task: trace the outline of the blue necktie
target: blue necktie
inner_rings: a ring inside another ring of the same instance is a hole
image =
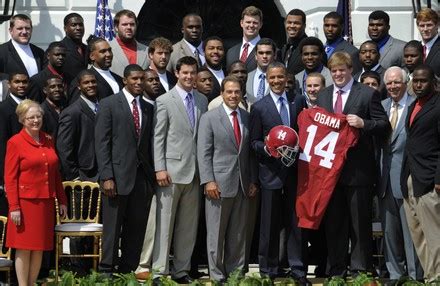
[[[265,74],[261,73],[259,77],[260,80],[257,92],[257,101],[261,99],[264,96],[265,92]]]
[[[193,97],[191,93],[188,93],[185,99],[186,103],[186,109],[189,119],[191,127],[194,128],[195,124],[194,110]]]
[[[280,106],[280,116],[284,126],[290,126],[288,112],[286,105],[284,102],[284,98],[282,97],[279,98]]]

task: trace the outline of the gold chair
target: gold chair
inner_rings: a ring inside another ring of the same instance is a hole
[[[1,233],[0,240],[0,271],[2,272],[6,272],[7,276],[7,285],[10,285],[11,281],[10,282],[11,276],[11,271],[14,264],[12,259],[11,261],[11,253],[10,249],[5,246],[4,244],[6,236],[6,231],[7,217],[1,216],[0,217],[0,235]]]
[[[59,271],[59,261],[61,257],[93,258],[93,266],[96,271],[101,255],[102,225],[99,221],[101,201],[101,194],[98,183],[83,181],[66,181],[62,183],[68,200],[67,213],[66,218],[61,218],[58,213],[58,203],[57,206],[57,224],[55,227],[55,234],[56,238],[55,245],[56,255],[55,259],[56,277],[58,277]],[[69,254],[63,252],[63,239],[67,237],[94,237],[94,242],[93,253],[81,254]]]

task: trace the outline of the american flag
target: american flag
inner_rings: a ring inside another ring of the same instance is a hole
[[[98,37],[104,38],[108,41],[110,41],[115,37],[113,27],[113,22],[111,13],[108,4],[108,0],[97,0],[96,16],[95,23],[95,30],[94,35]]]
[[[344,32],[343,38],[347,41],[351,43],[353,43],[352,29],[351,16],[351,0],[338,0],[338,4],[336,12],[342,16],[344,21],[343,23],[344,29],[343,34]]]

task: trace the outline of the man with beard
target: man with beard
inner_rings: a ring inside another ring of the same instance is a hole
[[[57,132],[58,128],[59,115],[65,106],[65,92],[64,85],[62,79],[55,75],[50,75],[46,81],[43,90],[46,99],[42,102],[41,106],[44,111],[43,120],[43,124],[41,130],[52,136],[52,137],[56,139]]]
[[[183,39],[172,46],[172,51],[171,56],[167,68],[167,70],[174,73],[176,68],[176,65],[179,59],[185,56],[190,56],[196,59],[198,67],[200,67],[204,65],[206,61],[202,45],[202,38],[203,28],[202,19],[199,15],[195,14],[187,14],[182,21],[182,29]]]
[[[4,101],[0,102],[0,179],[0,215],[7,216],[8,212],[8,206],[4,191],[4,162],[6,151],[6,145],[8,140],[22,129],[22,124],[19,123],[18,118],[15,112],[18,104],[26,98],[29,79],[27,73],[11,73],[9,76],[9,94]]]
[[[63,72],[69,84],[79,73],[81,71],[87,68],[88,58],[87,51],[87,47],[82,41],[84,34],[84,21],[81,15],[77,13],[70,13],[64,17],[64,30],[66,35],[61,41],[66,48],[66,55],[65,64],[63,68]]]
[[[90,52],[89,57],[92,65],[89,70],[95,75],[97,81],[98,93],[98,99],[100,100],[113,94],[118,93],[123,86],[122,78],[118,75],[109,69],[112,65],[113,55],[112,49],[107,41],[101,38],[94,38],[89,43]],[[80,93],[76,86],[78,86],[78,79],[76,78],[71,85],[69,96],[70,103],[74,102],[75,100],[79,98]]]
[[[46,84],[47,79],[51,76],[57,76],[63,80],[63,84],[67,87],[71,80],[64,77],[63,68],[65,66],[66,56],[66,48],[62,42],[52,42],[49,46],[46,51],[48,63],[47,67],[37,74],[30,78],[29,86],[29,90],[28,97],[33,100],[42,103],[45,99],[46,96],[43,89]]]
[[[226,65],[228,69],[233,61],[239,60],[245,63],[247,71],[249,72],[257,68],[257,63],[255,57],[255,47],[261,38],[259,32],[262,27],[263,23],[263,14],[261,10],[254,6],[249,6],[244,9],[241,16],[240,25],[243,31],[243,38],[242,42],[230,48],[227,53],[226,58]]]
[[[325,44],[325,52],[328,60],[334,52],[339,51],[344,51],[350,54],[353,60],[353,74],[355,74],[361,70],[361,66],[359,60],[359,50],[343,38],[343,19],[341,15],[336,12],[332,11],[324,16],[323,25],[323,31],[327,41]]]
[[[305,33],[306,21],[306,15],[302,10],[298,9],[292,9],[287,15],[285,21],[285,26],[287,37],[287,43],[282,47],[281,54],[281,59],[287,68],[288,72],[295,75],[305,68],[301,60],[301,52],[298,48],[299,44],[303,39],[308,37]]]
[[[116,38],[109,43],[113,53],[113,61],[112,68],[113,72],[122,77],[124,69],[128,64],[137,64],[145,69],[149,66],[148,51],[147,47],[136,40],[135,38],[137,26],[137,19],[134,12],[125,9],[118,12],[116,14],[113,21],[116,34]]]
[[[380,54],[378,49],[378,45],[373,41],[368,40],[361,44],[359,54],[359,59],[363,69],[353,76],[358,82],[362,74],[367,71],[374,71],[379,74],[381,78],[381,82],[383,82],[383,76],[385,69],[381,66],[380,61]]]
[[[216,97],[220,95],[220,87],[221,83],[225,76],[225,74],[222,66],[225,55],[223,41],[218,36],[213,36],[208,38],[204,41],[203,46],[205,54],[206,63],[205,65],[208,70],[212,73],[213,77],[213,87],[211,92],[208,96],[208,102],[209,102]]]
[[[160,94],[163,94],[173,88],[177,81],[177,80],[174,74],[166,70],[166,68],[170,60],[171,53],[173,49],[172,44],[167,38],[159,37],[152,40],[149,45],[148,50],[148,55],[150,62],[149,69],[156,71],[159,77],[160,81]]]
[[[321,73],[325,77],[326,86],[329,86],[333,84],[333,81],[331,76],[330,71],[324,64],[323,60],[325,56],[324,47],[322,43],[318,38],[312,37],[307,37],[301,41],[298,48],[301,54],[301,58],[303,65],[305,69],[294,76],[297,84],[297,88],[301,94],[305,95],[306,89],[306,80],[309,74],[315,72]]]

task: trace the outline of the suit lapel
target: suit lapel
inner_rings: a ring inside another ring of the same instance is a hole
[[[142,96],[140,96],[140,101],[139,99],[141,110],[141,116],[142,120],[141,129],[140,138],[144,138],[144,133],[149,131],[146,130],[146,126],[149,125],[148,108],[148,103],[142,99]],[[139,139],[138,144],[140,144],[141,140],[140,141]]]
[[[393,39],[394,38],[390,36],[389,40],[386,42],[382,49],[382,54],[381,52],[380,59],[381,59],[385,58],[389,51],[390,53],[392,45]],[[381,60],[380,61],[381,63]]]
[[[266,105],[267,111],[273,118],[274,120],[274,122],[278,123],[275,125],[283,125],[280,115],[274,101],[273,100],[271,96],[266,96],[261,99],[266,101],[265,107]]]
[[[430,52],[429,52],[428,56],[425,61],[426,64],[430,63],[436,56],[437,53],[440,49],[440,36],[435,42],[431,48]]]
[[[435,103],[437,99],[439,96],[436,94],[434,94],[425,104],[422,108],[416,115],[414,118],[413,122],[413,126],[419,118],[422,117],[432,109],[435,107]]]
[[[405,125],[405,120],[407,116],[408,112],[409,106],[413,101],[412,97],[408,95],[405,105],[405,106],[402,112],[401,117],[393,133],[392,134],[391,142],[394,142],[398,136],[402,131]],[[391,105],[388,108],[387,114],[389,112]]]
[[[226,132],[236,148],[239,149],[239,147],[237,144],[235,137],[234,130],[229,119],[229,117],[225,110],[224,111],[223,105],[220,105],[217,109],[218,111],[219,119],[224,128],[225,128]]]
[[[346,114],[351,113],[355,113],[358,111],[353,111],[352,108],[357,101],[358,100],[357,97],[359,93],[358,91],[360,87],[358,82],[355,81],[353,84],[349,94],[345,105],[343,109],[343,113]]]
[[[16,50],[11,41],[12,41],[11,39],[8,43],[8,47],[10,52],[10,54],[14,59],[21,67],[22,69],[27,71],[27,70],[17,51]]]
[[[94,121],[95,119],[95,114],[90,108],[84,100],[80,97],[79,103],[79,107],[82,113],[84,113],[90,120]]]
[[[188,128],[192,133],[193,131],[190,124],[186,109],[183,102],[176,89],[173,89],[170,94],[177,108],[184,119]]]
[[[322,98],[322,107],[323,107],[328,111],[332,113],[334,113],[333,102],[333,91],[334,87],[333,86],[329,86],[331,87],[327,88],[323,91]],[[317,99],[321,98],[321,96]]]
[[[249,127],[249,116],[247,112],[243,109],[240,108],[240,114],[242,122],[242,138],[241,142],[245,142],[245,137],[246,139],[249,135],[249,131],[247,128],[248,125]],[[239,150],[240,153],[243,147],[243,144],[241,144]]]
[[[123,113],[125,116],[128,123],[130,129],[134,137],[136,136],[135,128],[134,124],[133,115],[131,108],[131,107],[127,101],[125,96],[123,92],[121,91],[115,95],[117,98],[118,103],[119,101],[119,107],[120,105],[123,110]]]

